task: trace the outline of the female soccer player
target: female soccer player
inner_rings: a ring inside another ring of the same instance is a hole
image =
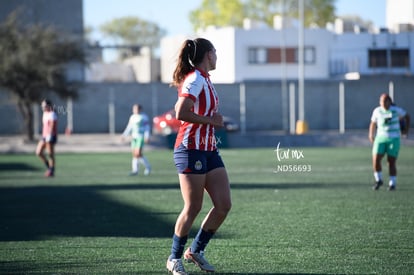
[[[47,169],[45,173],[45,177],[53,177],[55,172],[55,152],[54,147],[57,141],[57,122],[58,118],[56,113],[53,109],[52,102],[46,99],[42,101],[41,106],[43,111],[42,122],[42,137],[37,146],[36,150],[36,154],[41,160],[45,165]],[[44,150],[46,149],[48,153],[48,159],[44,154]]]
[[[132,114],[129,119],[128,123],[122,135],[123,138],[131,134],[132,138],[131,143],[132,157],[132,161],[131,166],[132,170],[130,174],[131,176],[138,175],[139,169],[139,164],[141,163],[145,166],[144,175],[149,175],[151,171],[151,167],[150,164],[143,154],[144,144],[149,142],[150,129],[148,116],[142,112],[142,105],[134,104],[132,108]]]
[[[400,135],[401,137],[400,121],[402,120],[407,127],[404,130],[403,134],[407,135],[410,124],[410,116],[401,108],[392,104],[392,100],[388,94],[382,94],[380,97],[380,106],[374,109],[371,117],[371,121],[369,129],[369,140],[373,143],[372,156],[372,162],[374,173],[375,183],[373,187],[374,190],[378,190],[383,183],[382,178],[382,168],[381,161],[386,153],[389,167],[389,173],[390,177],[388,190],[395,190],[397,174],[396,162],[400,147]]]
[[[183,122],[177,135],[174,151],[174,159],[178,174],[184,206],[176,221],[172,244],[171,253],[167,261],[167,269],[175,275],[182,275],[186,273],[181,259],[183,255],[186,260],[195,264],[202,270],[210,272],[215,271],[214,267],[204,258],[204,251],[209,241],[225,219],[231,207],[230,185],[225,167],[217,148],[215,136],[215,127],[223,127],[223,118],[218,109],[219,103],[218,96],[213,85],[210,80],[208,72],[216,68],[216,51],[211,41],[201,38],[193,40],[186,40],[181,47],[177,64],[173,76],[173,84],[178,90],[178,99],[175,105],[176,118]],[[192,224],[202,208],[204,190],[208,193],[211,199],[213,206],[204,219],[198,232],[189,248],[183,253]]]

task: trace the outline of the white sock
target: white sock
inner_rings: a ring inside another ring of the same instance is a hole
[[[396,176],[390,176],[389,186],[395,186],[396,184]]]
[[[138,158],[139,162],[143,164],[148,171],[150,168],[151,168],[149,163],[147,159],[145,157],[142,157]]]
[[[132,158],[132,172],[138,172],[139,164],[138,158]]]
[[[379,182],[378,181],[382,180],[382,172],[381,171],[379,172],[374,172],[374,175],[375,181]]]

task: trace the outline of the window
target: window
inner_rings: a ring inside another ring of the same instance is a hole
[[[316,62],[315,49],[312,47],[305,47],[304,50],[304,63],[307,64],[312,64]]]
[[[397,68],[404,67],[409,67],[410,64],[409,59],[409,50],[407,49],[392,49],[391,52],[391,67]]]
[[[282,55],[283,48],[249,48],[248,52],[249,58],[248,56],[249,64],[278,64],[282,63],[283,59]],[[294,64],[298,63],[298,48],[284,48],[284,61],[289,64]],[[304,64],[311,64],[316,62],[315,48],[311,47],[304,47]]]
[[[389,67],[396,68],[404,68],[410,66],[410,58],[409,49],[389,49],[391,50],[383,49],[369,49],[369,68],[385,68]],[[388,60],[389,57],[389,62]]]
[[[249,57],[248,55],[249,64],[263,64],[267,63],[267,53],[265,48],[250,48],[249,51]]]
[[[369,67],[374,68],[388,67],[387,66],[387,55],[386,50],[382,49],[370,49],[369,52]]]

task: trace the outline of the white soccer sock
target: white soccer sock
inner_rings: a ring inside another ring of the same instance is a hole
[[[142,163],[144,165],[147,170],[149,170],[151,168],[149,163],[147,159],[145,157],[141,157],[137,159],[141,162],[139,163]]]
[[[390,176],[389,186],[395,186],[396,184],[396,178],[398,177],[394,176]]]
[[[134,157],[133,159],[132,157],[132,172],[138,172],[139,166],[139,161],[138,161],[139,159]]]
[[[374,177],[376,182],[377,181],[378,183],[378,181],[382,180],[382,172],[374,172]]]

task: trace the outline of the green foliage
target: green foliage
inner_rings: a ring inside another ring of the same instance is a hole
[[[190,13],[190,21],[196,31],[199,28],[204,28],[210,25],[219,26],[217,27],[228,26],[241,27],[243,23],[243,18],[249,18],[266,24],[271,27],[273,26],[273,19],[275,15],[281,15],[293,18],[298,18],[298,0],[245,0],[247,1],[235,0],[228,1],[224,0],[203,0],[201,6]],[[335,0],[311,0],[309,1],[304,1],[305,20],[304,25],[308,27],[312,25],[316,25],[320,27],[325,27],[326,23],[333,22],[335,15]]]
[[[200,8],[195,10],[190,13],[189,17],[194,29],[205,28],[211,25],[214,26],[230,26],[241,27],[243,23],[244,14],[243,7],[242,3],[238,0],[203,0]]]
[[[247,17],[256,21],[264,22],[269,26],[273,26],[273,17],[276,15],[287,14],[286,9],[287,5],[288,5],[287,1],[269,0],[251,0],[246,2],[246,17]],[[282,2],[284,2],[286,6],[282,6]],[[295,17],[297,18],[297,14]]]
[[[137,17],[127,16],[128,17],[117,18],[105,23],[100,27],[100,31],[106,36],[112,39],[117,43],[121,44],[125,46],[148,46],[154,49],[159,47],[160,40],[166,34],[165,30],[161,29],[157,24],[147,21],[141,19]],[[132,48],[131,50],[121,51],[124,55],[129,56],[135,53]]]
[[[412,164],[414,160],[414,147],[403,147],[398,162],[399,173],[397,191],[390,192],[383,188],[376,192],[370,188],[373,182],[370,147],[353,148],[282,148],[286,150],[302,150],[303,158],[278,160],[273,148],[251,149],[221,149],[231,182],[233,207],[225,222],[209,245],[206,256],[220,274],[412,274],[414,254],[413,218],[414,202],[412,198],[414,194]],[[170,250],[174,222],[183,204],[170,149],[145,152],[153,167],[151,176],[127,177],[130,167],[130,153],[57,154],[56,178],[43,179],[43,166],[34,155],[0,155],[0,242],[1,274],[166,274],[165,262]],[[276,165],[301,164],[311,165],[312,172],[295,172],[275,173]],[[206,195],[201,214],[194,224],[195,230],[212,204]],[[186,264],[187,271],[193,274],[203,274],[193,266]]]
[[[32,103],[38,103],[44,98],[53,93],[62,98],[70,97],[75,98],[79,83],[67,80],[67,70],[69,65],[78,64],[83,64],[85,59],[83,49],[80,43],[50,26],[36,25],[21,25],[18,20],[18,11],[10,15],[5,22],[0,25],[0,58],[2,61],[0,64],[0,85],[14,95],[17,99],[17,103],[25,121],[25,129],[29,139],[33,139],[32,120]]]

